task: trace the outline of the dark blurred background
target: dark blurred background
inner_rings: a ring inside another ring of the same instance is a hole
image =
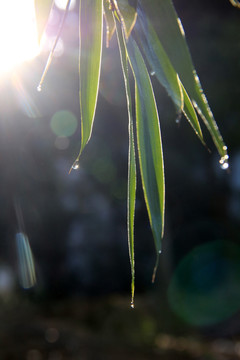
[[[236,359],[240,357],[240,109],[239,101],[240,55],[240,12],[226,0],[199,1],[175,0],[174,4],[182,21],[195,66],[205,92],[229,151],[229,172],[220,168],[218,155],[210,137],[203,127],[205,137],[212,154],[203,147],[184,118],[177,125],[175,109],[162,87],[152,78],[160,115],[166,175],[166,223],[162,254],[155,284],[150,284],[155,258],[155,252],[142,192],[139,173],[135,221],[136,289],[135,310],[130,309],[130,268],[127,242],[126,209],[128,139],[128,122],[123,81],[116,40],[113,38],[107,50],[104,46],[99,98],[92,138],[81,157],[79,170],[68,173],[79,151],[80,139],[78,84],[78,24],[77,5],[69,13],[54,60],[40,92],[36,90],[47,58],[47,45],[41,55],[26,65],[21,66],[0,81],[0,238],[0,359],[50,360],[81,359]],[[21,231],[27,235],[35,260],[37,283],[31,290],[21,287],[21,261],[15,237]],[[47,29],[48,38],[55,36],[63,12],[56,6]]]

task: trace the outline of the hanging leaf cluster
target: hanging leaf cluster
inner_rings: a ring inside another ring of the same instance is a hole
[[[79,91],[81,118],[81,144],[79,154],[72,167],[74,169],[78,168],[80,155],[91,137],[95,115],[99,86],[103,41],[103,30],[106,30],[107,45],[116,31],[127,100],[129,137],[127,214],[128,239],[132,278],[132,306],[134,306],[135,269],[134,262],[134,221],[136,194],[136,159],[138,159],[144,197],[154,240],[156,251],[156,263],[153,274],[153,282],[155,277],[164,229],[165,187],[163,154],[159,119],[154,92],[151,81],[150,74],[154,74],[171,98],[179,116],[183,113],[201,142],[205,145],[199,119],[203,121],[211,135],[220,156],[220,163],[223,168],[228,168],[228,160],[227,149],[202,89],[199,79],[193,65],[190,53],[186,42],[183,28],[171,0],[80,0],[79,7]],[[39,27],[41,33],[52,5],[52,1],[46,0],[35,0]],[[129,76],[130,71],[133,75],[135,84],[135,98],[132,100]],[[161,30],[157,33],[154,27],[156,22]],[[39,4],[43,7],[42,13],[38,12]],[[237,1],[230,0],[236,6],[240,7]],[[66,8],[67,12],[71,0],[69,0]],[[134,139],[138,140],[136,145]]]

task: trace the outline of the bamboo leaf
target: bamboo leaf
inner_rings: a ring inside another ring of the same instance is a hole
[[[41,39],[47,23],[53,4],[53,0],[34,0],[35,10],[37,27],[38,33],[38,38],[40,44]]]
[[[134,35],[137,39],[137,41],[143,52],[149,64],[152,69],[160,83],[165,87],[169,95],[172,99],[178,111],[181,112],[183,108],[183,95],[180,82],[178,76],[169,59],[159,39],[150,22],[144,15],[143,11],[140,9],[138,9],[138,18],[134,30]]]
[[[128,237],[129,254],[130,258],[132,279],[131,290],[132,288],[132,299],[131,306],[134,307],[135,276],[134,246],[134,217],[135,213],[136,191],[136,171],[135,148],[134,141],[133,124],[132,103],[130,86],[128,70],[128,62],[126,48],[122,31],[120,24],[116,22],[117,35],[120,54],[122,68],[123,72],[125,87],[127,102],[128,113],[129,121],[129,142],[128,165],[128,191],[127,198],[128,204],[127,215]]]
[[[172,65],[153,27],[148,19],[144,14],[140,7],[138,10],[138,18],[134,30],[134,34],[151,68],[158,80],[166,89],[169,95],[172,99],[176,107],[179,112],[183,111],[186,117],[201,141],[205,144],[203,140],[202,133],[197,116],[190,99],[179,79],[178,75]]]
[[[68,11],[70,6],[71,0],[67,0],[66,5],[66,6],[63,17],[62,18],[60,26],[54,42],[48,57],[45,67],[40,80],[39,84],[37,88],[38,91],[41,91],[42,85],[44,81],[48,71],[52,62],[55,50],[57,45],[60,38],[61,33],[67,17]]]
[[[198,118],[192,103],[183,85],[181,83],[184,99],[184,107],[183,112],[185,116],[194,130],[196,134],[200,139],[203,144],[204,146],[205,144],[205,143],[203,139],[201,128],[199,123]]]
[[[137,125],[137,131],[138,151],[143,190],[148,214],[157,252],[157,260],[153,275],[153,281],[154,281],[156,269],[161,249],[161,240],[164,230],[165,187],[163,158],[159,119],[154,95],[150,78],[144,61],[137,45],[131,36],[127,44],[128,53],[135,80],[136,123]]]
[[[130,35],[132,30],[136,22],[137,16],[136,8],[137,4],[137,0],[132,0],[131,2],[128,0],[113,0],[114,4],[115,7],[123,27],[125,34],[125,35],[127,39]]]
[[[103,11],[103,0],[80,0],[80,59],[79,63],[80,85],[80,100],[81,122],[81,144],[80,155],[91,136],[93,123],[94,121],[99,85],[101,61],[102,49],[102,33]]]
[[[225,145],[207,101],[206,97],[203,92],[198,77],[194,68],[189,50],[185,38],[184,31],[179,18],[178,18],[171,0],[166,0],[162,1],[156,0],[139,0],[139,3],[147,17],[154,20],[158,24],[159,32],[158,32],[160,40],[173,66],[178,74],[183,85],[189,97],[194,104],[198,112],[208,129],[219,153],[222,158],[227,158],[227,149]]]
[[[109,43],[115,31],[116,27],[113,16],[112,10],[110,9],[110,5],[108,1],[106,0],[104,0],[104,13],[106,24],[106,47],[110,46],[109,45]]]

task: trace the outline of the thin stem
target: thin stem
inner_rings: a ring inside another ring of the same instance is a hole
[[[39,83],[38,88],[39,92],[41,89],[42,85],[47,73],[52,61],[57,44],[59,40],[60,36],[62,32],[63,27],[65,23],[66,18],[68,14],[68,11],[70,6],[71,0],[68,0],[65,10],[60,27],[59,28],[57,35],[52,48],[49,54],[44,70]]]

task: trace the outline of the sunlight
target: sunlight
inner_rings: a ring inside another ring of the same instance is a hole
[[[55,0],[55,4],[59,9],[64,10],[65,10],[68,0]],[[73,10],[73,8],[74,8],[76,4],[76,0],[72,0],[70,4],[69,10]]]
[[[0,2],[0,49],[1,53],[0,62],[0,75],[10,72],[14,67],[33,58],[39,53],[39,49],[37,36],[37,32],[33,0],[8,0]]]

